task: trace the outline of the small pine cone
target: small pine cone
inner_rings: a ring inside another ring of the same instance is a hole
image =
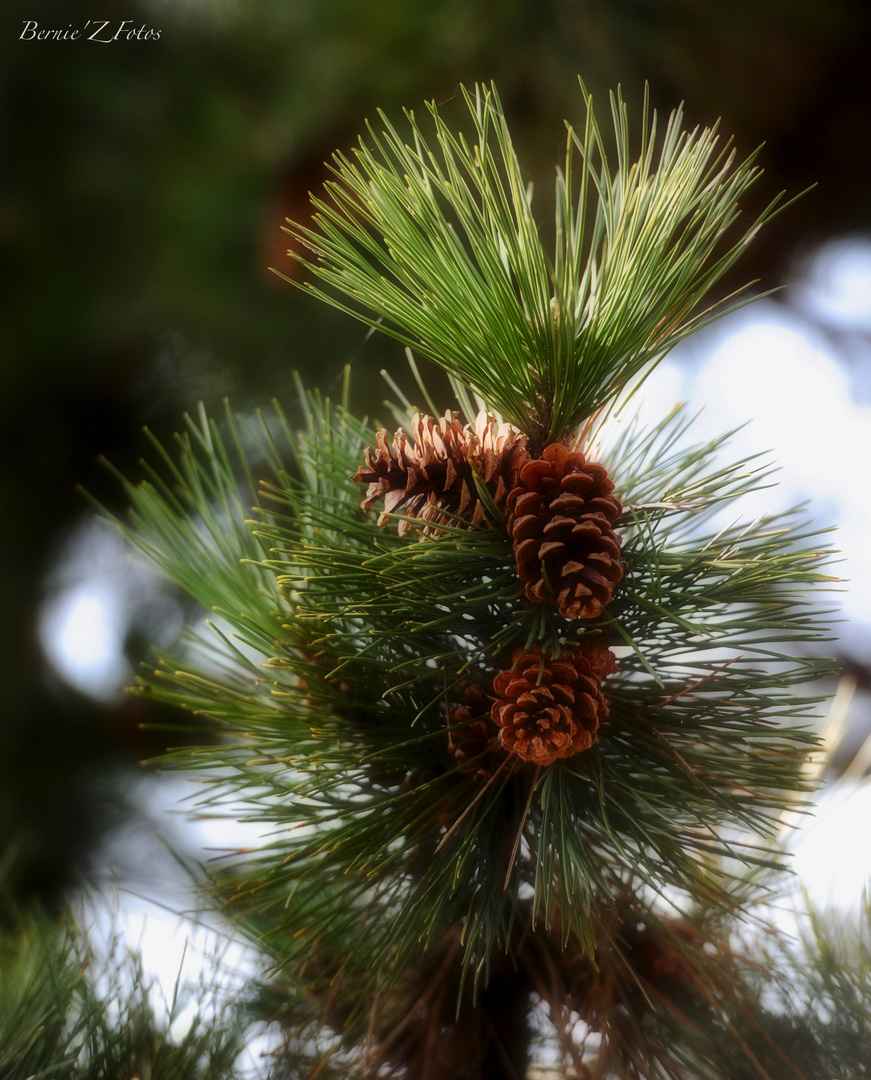
[[[622,504],[612,493],[614,486],[602,465],[586,462],[583,453],[571,453],[561,443],[549,444],[540,458],[529,460],[519,471],[518,482],[508,496],[509,526],[519,575],[525,583],[525,594],[530,601],[554,604],[566,619],[597,618],[611,598],[613,587],[623,576],[623,568],[619,559],[621,539],[611,526],[622,511]]]
[[[463,705],[449,705],[447,711],[449,730],[449,748],[459,764],[459,771],[466,773],[472,772],[481,779],[489,779],[498,765],[496,758],[500,755],[497,732],[492,723],[490,714],[492,699],[480,686],[469,684],[459,684],[465,700]]]
[[[385,509],[378,519],[378,525],[386,525],[390,513],[396,512],[427,522],[421,535],[434,535],[439,527],[459,517],[477,524],[484,515],[473,477],[473,469],[478,472],[488,486],[497,505],[504,506],[509,491],[516,483],[519,469],[528,459],[525,436],[509,425],[497,421],[484,413],[479,414],[474,426],[460,424],[457,413],[448,411],[436,420],[422,413],[414,414],[411,427],[412,443],[404,429],[397,429],[390,447],[388,432],[383,429],[376,434],[376,450],[365,449],[365,463],[350,479],[370,485],[360,505],[367,511],[383,496]],[[398,526],[399,535],[409,534],[413,523],[403,519]]]
[[[504,749],[538,765],[546,765],[589,748],[595,740],[600,723],[608,714],[608,705],[600,687],[605,676],[616,669],[616,662],[611,651],[598,643],[554,658],[536,648],[524,654],[518,649],[512,668],[496,676],[492,685],[496,699],[490,715],[500,729],[499,740]]]

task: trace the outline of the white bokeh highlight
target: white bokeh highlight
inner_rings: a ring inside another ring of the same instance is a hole
[[[80,692],[106,702],[114,701],[124,686],[132,680],[132,669],[125,659],[121,646],[126,628],[121,599],[112,584],[96,579],[63,590],[43,606],[40,621],[40,635],[44,650],[59,675],[68,683]]]

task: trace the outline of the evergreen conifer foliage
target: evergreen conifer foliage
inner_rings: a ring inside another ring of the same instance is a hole
[[[220,739],[211,746],[169,753],[162,764],[199,770],[207,780],[201,810],[233,797],[236,813],[264,825],[263,847],[229,856],[214,875],[217,894],[275,956],[300,1045],[335,1051],[334,1061],[367,1075],[514,1076],[526,1069],[530,994],[546,1001],[566,1056],[582,1063],[565,1023],[572,1010],[601,1028],[600,1063],[624,1075],[690,1076],[704,1053],[681,1046],[675,1027],[697,1043],[705,1008],[712,1039],[726,1037],[746,1008],[727,961],[700,963],[699,943],[717,941],[710,925],[737,905],[735,879],[749,868],[775,865],[779,815],[807,789],[801,766],[816,742],[807,725],[823,666],[803,649],[821,635],[812,592],[825,582],[825,547],[798,514],[722,526],[718,513],[768,478],[765,468],[720,460],[727,438],[688,446],[686,416],[678,409],[652,429],[616,422],[614,403],[675,343],[723,310],[704,308],[706,295],[777,206],[737,233],[738,200],[758,174],[752,162],[737,163],[712,131],[683,132],[678,111],[661,137],[645,108],[639,158],[632,162],[625,104],[612,100],[618,159],[612,168],[588,94],[583,132],[569,129],[565,167],[557,172],[556,250],[545,251],[495,89],[466,94],[474,141],[450,131],[431,105],[432,140],[409,114],[409,143],[382,117],[350,157],[340,154],[312,227],[289,227],[311,250],[312,291],[394,336],[448,371],[457,399],[422,412],[401,401],[402,428],[392,437],[353,418],[347,381],[340,402],[301,392],[306,423],[294,426],[278,406],[254,417],[194,418],[142,484],[127,484],[132,510],[121,526],[150,561],[213,615],[206,626],[140,678],[139,688],[208,718]],[[664,970],[678,997],[652,989]],[[640,1034],[631,1054],[623,1037],[628,1027]]]

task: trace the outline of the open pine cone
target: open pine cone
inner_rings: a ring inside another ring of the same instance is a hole
[[[570,453],[563,444],[550,444],[539,459],[529,459],[519,471],[518,482],[507,498],[509,532],[512,538],[519,576],[526,583],[525,594],[530,601],[555,604],[566,619],[596,618],[611,599],[613,587],[622,577],[623,569],[619,559],[621,539],[613,530],[612,523],[622,512],[621,502],[612,494],[614,486],[602,465],[587,462],[582,453]]]
[[[491,710],[492,719],[499,726],[499,741],[506,751],[516,754],[524,760],[546,765],[589,748],[595,740],[600,723],[608,714],[608,705],[601,689],[602,679],[617,668],[616,661],[610,650],[597,643],[554,658],[537,648],[525,653],[518,649],[511,669],[500,673],[494,678],[493,689],[497,699]]]
[[[397,512],[426,522],[421,535],[431,535],[457,518],[479,522],[484,515],[473,477],[473,469],[477,471],[487,485],[497,505],[503,507],[509,490],[515,485],[519,468],[527,460],[526,437],[509,424],[500,423],[482,411],[473,425],[461,425],[457,413],[447,411],[437,420],[425,414],[415,413],[411,426],[412,442],[403,428],[397,430],[390,446],[388,432],[383,429],[376,434],[376,450],[365,449],[365,464],[353,474],[352,480],[370,485],[361,505],[367,511],[383,496],[385,509],[377,522],[385,526],[391,512]],[[397,527],[400,535],[407,535],[414,525],[410,520],[402,520]]]

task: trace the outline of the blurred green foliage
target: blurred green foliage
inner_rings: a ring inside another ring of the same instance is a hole
[[[86,928],[67,911],[61,919],[52,919],[43,912],[5,909],[0,913],[0,1076],[5,1080],[116,1080],[138,1077],[150,1080],[234,1080],[242,1074],[236,1069],[253,1018],[243,994],[231,992],[221,956],[210,957],[198,979],[185,982],[180,971],[168,1000],[161,1000],[161,990],[145,975],[140,954],[125,947],[120,938],[112,938],[105,953],[97,953]],[[172,1031],[178,1020],[183,1031]]]

